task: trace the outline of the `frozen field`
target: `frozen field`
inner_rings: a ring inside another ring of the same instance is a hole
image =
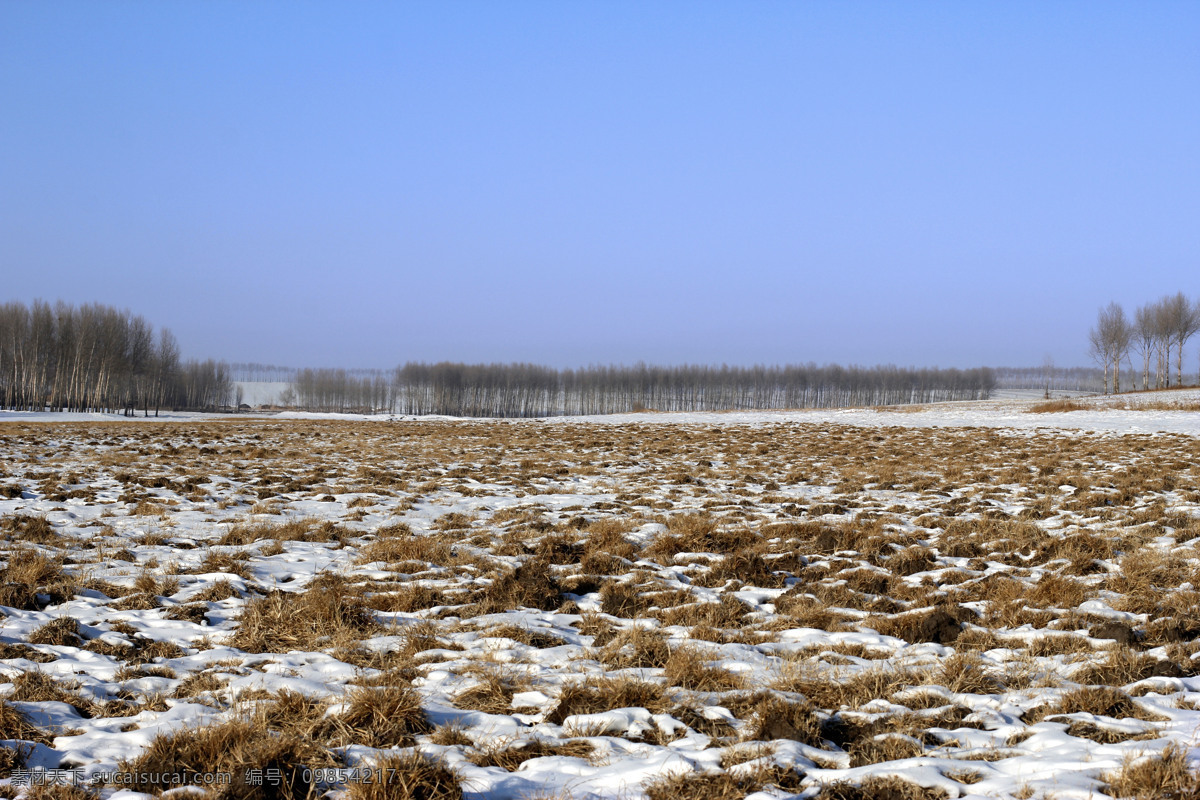
[[[439,419],[191,416],[129,421],[90,415],[0,415],[0,797],[168,796],[390,798],[863,799],[1197,797],[1193,759],[1200,710],[1200,415],[1195,391],[1074,400],[1063,410],[1030,414],[1035,401],[1009,400],[903,409],[633,416],[517,421]],[[76,788],[36,785],[54,777]]]

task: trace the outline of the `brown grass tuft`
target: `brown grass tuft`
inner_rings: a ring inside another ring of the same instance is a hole
[[[13,739],[50,745],[50,737],[45,733],[31,724],[22,712],[4,700],[0,700],[0,731],[3,731],[3,738]]]
[[[980,656],[976,653],[956,653],[943,661],[940,673],[934,680],[953,692],[977,694],[992,694],[1003,689],[1002,684],[987,671]]]
[[[678,800],[683,797],[692,800],[738,800],[767,786],[776,786],[790,793],[800,791],[802,774],[775,766],[762,765],[750,771],[740,770],[735,773],[702,774],[692,773],[657,779],[645,785],[644,789],[648,800]]]
[[[32,752],[32,748],[28,745],[18,745],[14,747],[6,746],[0,746],[0,779],[9,778],[13,771],[24,767],[29,756]]]
[[[358,563],[382,562],[387,563],[417,562],[422,564],[449,565],[455,560],[449,541],[441,535],[416,536],[407,525],[401,525],[383,528],[376,532],[376,539],[361,548]]]
[[[926,787],[895,777],[872,777],[865,778],[860,784],[841,782],[823,786],[819,792],[813,796],[813,800],[946,800],[947,795],[944,790],[934,787]]]
[[[918,612],[897,615],[889,617],[877,617],[869,619],[869,624],[881,634],[895,636],[914,644],[931,642],[941,644],[948,644],[954,642],[962,631],[962,622],[975,618],[975,613],[962,606],[957,606],[944,606]]]
[[[47,673],[34,671],[18,674],[12,681],[13,691],[8,695],[9,700],[28,702],[61,702],[72,706],[85,718],[101,716],[104,709],[101,705],[90,699],[77,694],[74,690],[78,688],[77,682],[67,681],[60,683]]]
[[[76,581],[62,570],[62,561],[45,555],[35,549],[18,549],[7,553],[8,562],[0,572],[0,605],[25,610],[38,610],[46,603],[38,595],[46,595],[50,604],[62,602],[73,597],[77,587]]]
[[[1060,399],[1035,404],[1026,409],[1026,413],[1054,413],[1075,411],[1092,410],[1091,406],[1069,399]]]
[[[348,706],[342,714],[326,717],[324,729],[319,728],[316,737],[341,745],[357,744],[378,748],[412,745],[414,736],[428,733],[433,729],[421,706],[420,696],[412,689],[396,687],[358,689],[351,692],[347,699]]]
[[[249,602],[239,617],[239,627],[230,640],[231,645],[248,652],[288,652],[294,650],[313,650],[357,640],[380,630],[372,613],[363,600],[361,591],[352,586],[341,576],[326,574],[315,579],[306,591],[297,594],[275,591],[263,598]]]
[[[879,735],[854,742],[850,749],[850,766],[858,767],[920,757],[924,754],[925,748],[920,742],[910,736],[892,733]]]
[[[345,796],[346,800],[462,800],[463,794],[458,775],[441,762],[411,751],[403,754],[385,754],[371,765],[373,780],[349,783]]]
[[[307,770],[332,765],[333,760],[327,752],[310,740],[293,735],[273,734],[259,721],[235,720],[219,725],[195,729],[185,729],[155,738],[138,759],[122,764],[122,770],[147,779],[133,785],[122,787],[157,793],[182,785],[198,785],[196,776],[206,773],[229,773],[230,783],[216,788],[221,800],[251,800],[255,798],[267,798],[271,800],[299,800],[310,797],[315,787],[306,781]],[[279,785],[252,785],[248,779],[250,769],[279,771],[281,778]]]
[[[711,666],[712,655],[693,645],[683,645],[674,649],[664,665],[664,676],[670,684],[693,690],[716,692],[742,688],[745,682],[741,676],[722,667]]]
[[[79,634],[79,626],[77,621],[70,617],[58,617],[31,632],[28,640],[30,644],[37,644],[80,647],[84,641]]]
[[[547,721],[560,725],[569,716],[598,713],[621,708],[645,708],[653,713],[660,713],[666,710],[668,703],[667,695],[663,687],[659,684],[628,677],[603,677],[586,683],[568,683],[561,688],[558,703],[547,717]]]
[[[455,705],[461,708],[493,714],[506,714],[511,712],[512,700],[515,693],[527,689],[530,684],[525,677],[517,674],[513,670],[497,667],[482,667],[471,670],[478,683],[454,696]]]
[[[1195,765],[1189,762],[1185,750],[1174,744],[1170,744],[1158,755],[1140,758],[1133,755],[1128,756],[1120,769],[1103,777],[1106,793],[1115,797],[1139,800],[1194,800],[1200,796],[1200,776]]]
[[[552,573],[549,559],[539,556],[529,559],[514,570],[499,577],[481,593],[478,611],[483,614],[508,611],[523,607],[544,610],[554,610],[561,604],[561,591]]]
[[[1029,725],[1051,716],[1078,713],[1085,713],[1117,719],[1132,718],[1147,721],[1164,721],[1163,717],[1148,711],[1127,694],[1119,689],[1106,687],[1085,687],[1067,692],[1053,705],[1034,708],[1024,714],[1021,719]]]
[[[570,757],[586,759],[595,752],[595,747],[587,741],[572,741],[560,744],[552,744],[535,739],[516,742],[511,742],[487,748],[468,757],[471,762],[478,766],[498,767],[511,772],[527,761],[538,758],[549,757]]]
[[[824,731],[824,724],[812,705],[806,701],[789,700],[776,694],[761,693],[751,698],[754,702],[747,711],[750,718],[750,725],[746,733],[746,739],[766,741],[781,739],[798,741],[811,746],[822,747],[827,736]]]
[[[21,800],[97,800],[100,796],[95,789],[83,785],[43,783],[30,786],[21,796]]]

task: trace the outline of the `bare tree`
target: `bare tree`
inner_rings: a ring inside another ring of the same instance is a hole
[[[1187,341],[1200,330],[1200,313],[1181,291],[1173,296],[1165,297],[1161,302],[1163,317],[1163,334],[1175,348],[1177,361],[1177,385],[1182,386],[1182,371],[1183,349]],[[1169,351],[1168,349],[1167,368],[1169,373]]]
[[[1120,382],[1119,378],[1121,361],[1125,359],[1129,351],[1132,337],[1132,328],[1122,307],[1118,304],[1112,303],[1109,307],[1109,335],[1112,340],[1112,346],[1114,375],[1113,388],[1115,393],[1120,393]]]
[[[163,328],[160,332],[159,344],[154,356],[154,384],[153,389],[155,409],[155,416],[159,416],[159,410],[177,385],[179,376],[179,348],[175,337],[169,329]]]
[[[1154,305],[1155,321],[1156,382],[1156,388],[1169,388],[1170,384],[1169,372],[1171,347],[1173,340],[1173,324],[1167,296]]]
[[[1045,399],[1050,399],[1056,372],[1054,360],[1052,354],[1046,354],[1043,360],[1042,367],[1043,394]]]
[[[144,412],[144,416],[148,416],[149,404],[153,389],[155,345],[152,327],[141,317],[130,316],[127,320],[126,331],[128,371],[126,391],[127,414],[133,417],[135,408],[141,403]]]
[[[1109,371],[1112,358],[1111,349],[1111,343],[1105,334],[1103,323],[1103,311],[1101,311],[1100,320],[1088,333],[1089,353],[1090,357],[1103,368],[1103,389],[1105,394],[1110,393]]]
[[[1151,356],[1155,349],[1155,342],[1157,334],[1157,324],[1155,314],[1155,308],[1153,304],[1145,304],[1136,310],[1134,318],[1132,338],[1132,349],[1142,358],[1142,390],[1149,390],[1149,373]]]
[[[1124,311],[1120,304],[1113,302],[1099,312],[1096,326],[1089,332],[1089,348],[1093,358],[1104,367],[1105,392],[1108,393],[1108,372],[1111,365],[1113,373],[1112,390],[1115,394],[1120,391],[1119,371],[1121,362],[1129,351],[1132,330]]]

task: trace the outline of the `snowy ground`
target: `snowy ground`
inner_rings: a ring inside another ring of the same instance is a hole
[[[1032,401],[1008,400],[904,409],[673,415],[515,421],[441,419],[187,416],[131,422],[76,415],[0,415],[0,746],[0,796],[18,794],[27,774],[86,782],[105,797],[144,797],[196,772],[234,776],[215,796],[451,797],[514,798],[1083,797],[1139,792],[1167,797],[1163,774],[1185,775],[1200,723],[1200,413],[1187,410],[1200,396],[1180,393],[1075,400],[1083,409],[1031,414]],[[436,783],[441,795],[401,794],[399,779]]]

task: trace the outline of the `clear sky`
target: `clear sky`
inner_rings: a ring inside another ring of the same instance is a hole
[[[175,331],[186,355],[297,365],[388,366],[409,360],[530,361],[565,367],[595,363],[840,363],[930,365],[1086,364],[1086,330],[1110,299],[1132,307],[1176,290],[1200,297],[1200,3],[1192,2],[439,2],[75,2],[0,0],[0,300],[60,299],[123,306]]]

